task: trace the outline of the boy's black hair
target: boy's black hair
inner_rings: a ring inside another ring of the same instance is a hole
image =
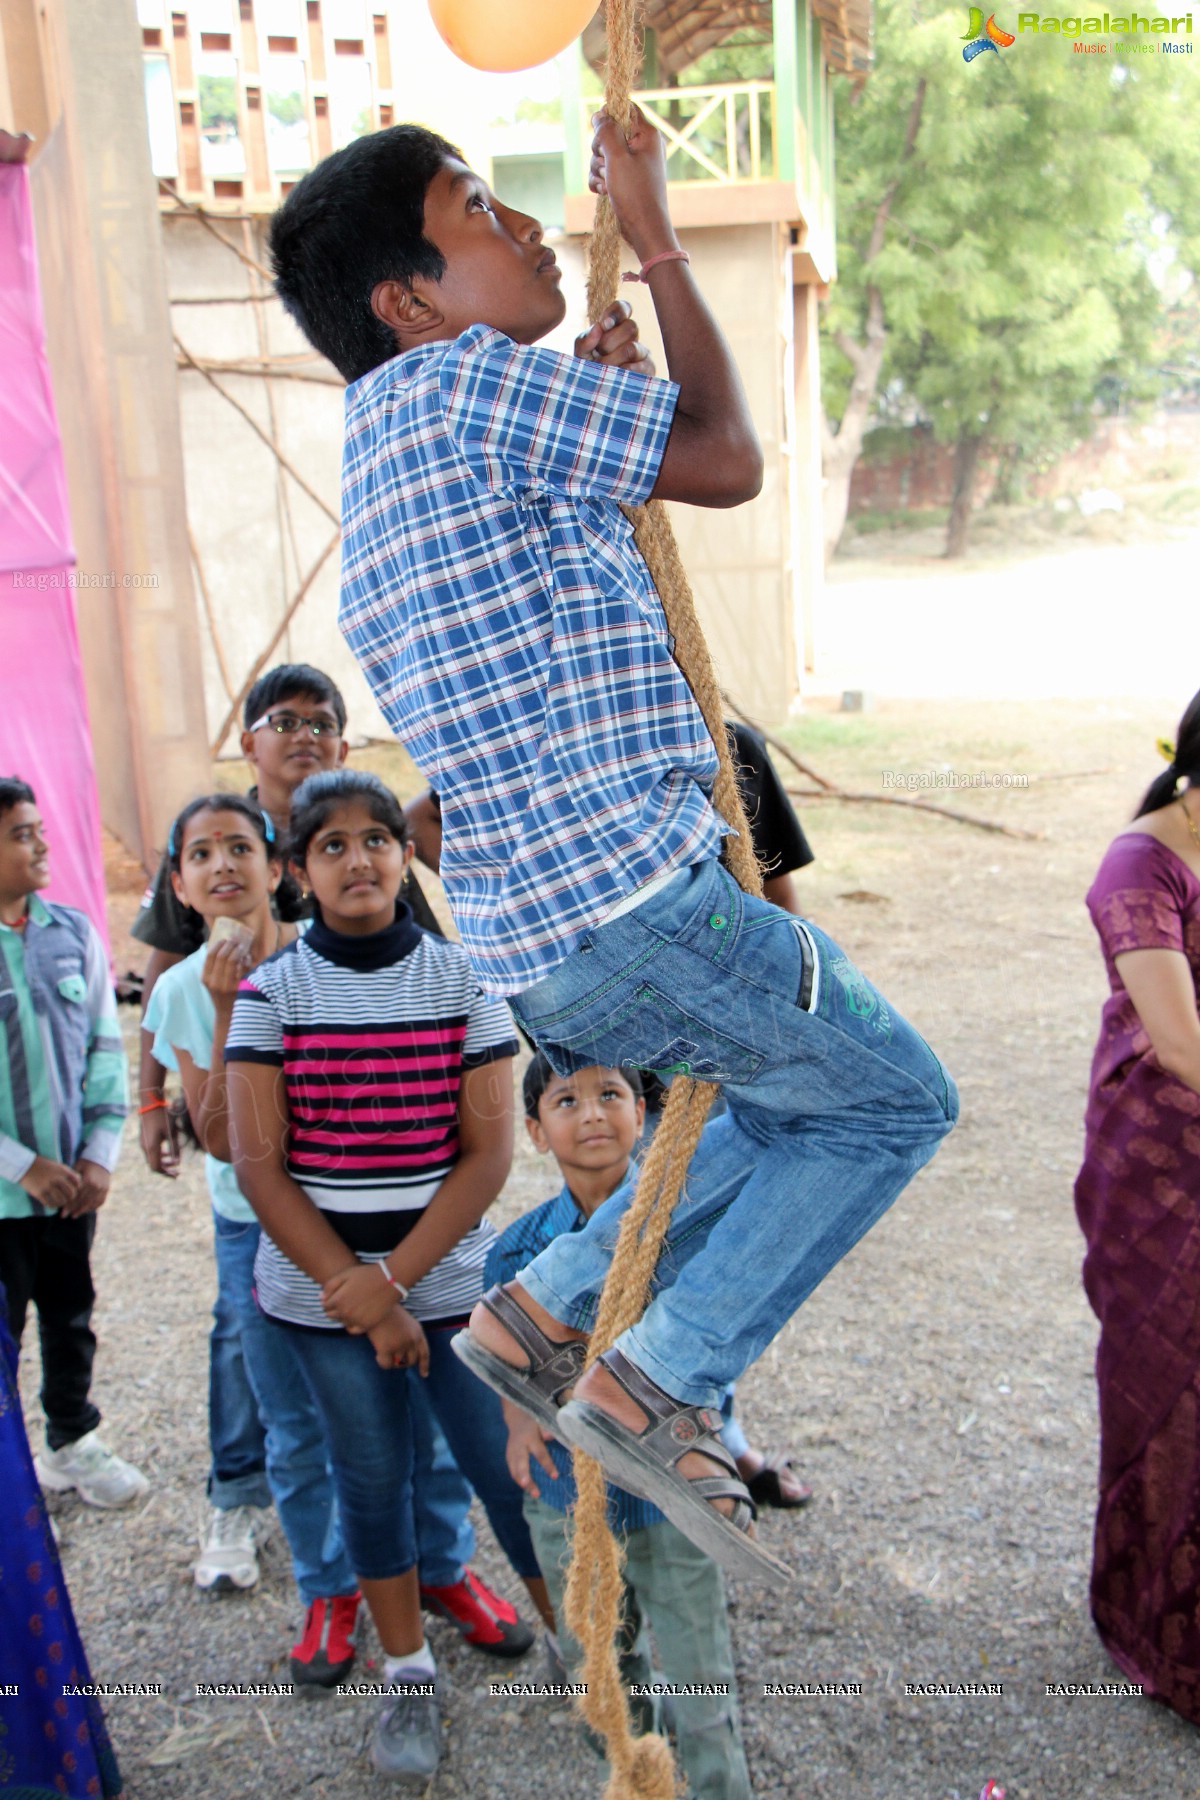
[[[1200,787],[1200,692],[1196,693],[1189,703],[1177,727],[1173,760],[1168,767],[1150,784],[1134,817],[1141,817],[1161,809],[1177,797],[1176,790],[1181,777],[1186,777],[1190,787]]]
[[[204,810],[233,812],[246,819],[263,842],[270,860],[282,860],[283,852],[277,840],[274,823],[269,814],[247,798],[238,794],[219,792],[198,797],[184,807],[172,824],[168,838],[167,853],[170,868],[176,873],[180,871],[182,849],[187,825],[194,816]],[[304,899],[298,883],[286,870],[274,896],[275,909],[280,921],[289,922],[302,918],[305,913]]]
[[[556,1078],[556,1073],[543,1052],[537,1051],[525,1072],[522,1091],[525,1113],[528,1118],[537,1119],[540,1101],[550,1082]],[[616,1067],[616,1071],[628,1085],[636,1098],[643,1095],[643,1084],[640,1072],[635,1068],[621,1065]]]
[[[330,705],[335,713],[340,731],[344,731],[347,718],[347,710],[341,691],[327,674],[306,663],[276,665],[256,681],[247,695],[243,712],[243,725],[246,730],[266,712],[286,699],[295,696]]]
[[[310,342],[351,383],[400,352],[393,332],[372,312],[371,295],[380,281],[411,281],[415,275],[439,282],[446,268],[444,256],[424,235],[424,203],[429,185],[448,157],[463,160],[461,152],[445,139],[421,126],[405,124],[363,136],[323,160],[297,183],[273,218],[268,239],[278,296]]]
[[[302,866],[312,839],[338,807],[357,798],[365,801],[371,817],[386,828],[402,846],[409,840],[404,811],[396,797],[377,776],[367,772],[342,768],[316,773],[306,779],[294,793],[286,854],[295,865]]]
[[[19,777],[0,777],[0,815],[20,804],[36,804],[35,793],[31,786]]]

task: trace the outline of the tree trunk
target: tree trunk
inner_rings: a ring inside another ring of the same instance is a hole
[[[831,460],[825,463],[825,478],[822,490],[822,507],[824,554],[826,566],[832,561],[844,529],[848,512],[853,469],[854,463],[847,458],[848,465],[844,471],[834,472]]]
[[[954,486],[944,554],[947,559],[965,555],[969,536],[975,476],[979,459],[985,440],[981,435],[971,436],[960,435],[956,445],[954,463]]]
[[[1021,451],[1015,446],[1010,446],[1001,456],[992,493],[992,502],[1001,505],[1014,505],[1023,497],[1024,483]]]
[[[868,423],[871,419],[886,348],[886,331],[882,291],[868,280],[864,338],[861,344],[842,332],[836,341],[855,371],[848,401],[835,436],[827,420],[823,420],[823,529],[826,564],[832,559],[843,531],[848,510],[851,480]],[[928,82],[923,76],[918,82],[910,108],[904,145],[894,176],[878,206],[863,261],[867,268],[883,249],[891,209],[905,166],[913,155],[922,118]]]
[[[875,287],[869,287],[864,344],[859,345],[843,333],[836,341],[855,370],[847,402],[836,436],[824,420],[823,451],[823,530],[826,564],[832,559],[843,531],[848,509],[852,476],[872,414],[886,346],[881,292]]]

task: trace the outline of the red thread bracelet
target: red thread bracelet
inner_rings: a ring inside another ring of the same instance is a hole
[[[140,1116],[159,1109],[170,1109],[170,1102],[164,1098],[158,1098],[147,1105],[139,1107],[138,1111]]]
[[[648,271],[661,263],[679,261],[690,264],[690,256],[686,251],[678,249],[665,251],[657,254],[646,261],[637,273],[628,270],[621,276],[624,282],[646,282]]]

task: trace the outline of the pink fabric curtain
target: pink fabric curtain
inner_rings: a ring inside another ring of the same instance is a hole
[[[52,881],[47,896],[84,909],[108,942],[99,806],[70,574],[75,565],[64,466],[47,360],[27,169],[21,165],[0,166],[0,775],[18,775],[34,787],[50,836]]]

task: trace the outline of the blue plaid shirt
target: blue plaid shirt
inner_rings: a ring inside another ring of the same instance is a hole
[[[516,1220],[491,1245],[484,1268],[485,1287],[517,1280],[522,1269],[561,1234],[581,1230],[587,1220],[565,1183],[559,1194]],[[644,1499],[609,1483],[607,1489],[609,1522],[613,1531],[622,1535],[664,1521],[662,1512]],[[541,1479],[535,1466],[534,1473],[542,1501],[557,1511],[565,1512],[574,1506],[577,1496],[571,1453],[553,1438],[546,1445],[559,1474],[558,1480]]]
[[[342,498],[343,560],[340,625],[390,724],[441,796],[444,836],[442,872],[465,947],[487,992],[516,995],[549,973],[617,902],[658,875],[719,854],[724,826],[710,803],[718,761],[698,708],[674,660],[662,607],[619,504],[645,501],[659,471],[678,396],[676,385],[515,343],[488,326],[474,326],[455,341],[426,344],[382,365],[348,388]]]

